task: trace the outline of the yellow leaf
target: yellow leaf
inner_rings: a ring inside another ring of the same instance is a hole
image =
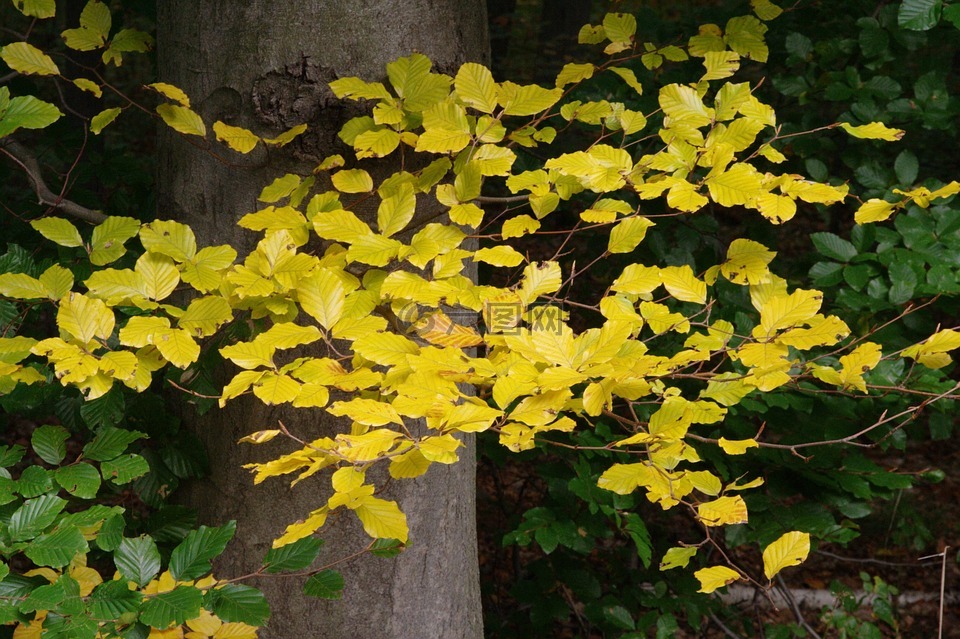
[[[114,216],[110,216],[105,221],[94,228],[91,238],[89,258],[92,264],[100,266],[110,263],[123,256],[126,252],[124,245],[127,240],[137,235],[141,228],[140,222],[134,218]]]
[[[403,245],[399,241],[376,234],[358,236],[349,248],[346,255],[348,262],[358,262],[372,266],[380,267],[385,266],[397,257],[398,252]]]
[[[751,165],[743,163],[732,164],[725,172],[708,177],[704,181],[708,187],[712,199],[720,205],[729,207],[747,204],[762,193],[762,177],[756,169]]]
[[[121,344],[138,348],[152,344],[152,340],[155,334],[161,333],[165,330],[170,328],[170,323],[168,319],[163,317],[135,316],[130,318],[127,323],[119,332],[119,339]]]
[[[755,205],[758,211],[766,218],[775,224],[780,224],[793,218],[797,209],[796,203],[792,198],[771,193],[762,193],[757,197]]]
[[[56,217],[46,217],[31,221],[30,225],[44,237],[49,240],[54,242],[59,245],[67,247],[78,247],[83,246],[83,241],[78,230],[72,223],[65,219]]]
[[[367,171],[360,169],[350,169],[337,172],[332,177],[333,186],[339,191],[343,193],[366,193],[373,190],[373,181],[370,175]]]
[[[338,98],[348,98],[357,100],[362,99],[373,100],[377,99],[388,100],[393,97],[381,82],[366,82],[358,78],[352,77],[347,77],[338,79],[329,83],[330,88]]]
[[[221,121],[216,121],[213,126],[213,129],[217,140],[226,143],[232,150],[245,154],[253,150],[260,141],[259,137],[247,129],[226,124]]]
[[[724,496],[710,502],[702,503],[697,508],[699,521],[707,526],[718,526],[743,523],[748,521],[747,505],[740,496]]]
[[[776,18],[783,13],[783,9],[770,1],[771,0],[751,0],[751,6],[754,12],[761,20],[768,21]]]
[[[686,567],[692,557],[696,555],[698,549],[695,547],[672,547],[666,551],[659,565],[659,570],[664,571],[680,567]]]
[[[636,216],[624,219],[615,225],[611,230],[609,238],[607,250],[611,253],[628,253],[633,251],[640,242],[644,239],[647,229],[655,224],[648,219],[641,216]]]
[[[817,315],[814,320],[810,320],[810,328],[797,328],[791,329],[777,336],[775,342],[791,346],[802,350],[808,350],[815,347],[832,345],[843,339],[850,334],[850,328],[836,316],[825,317]]]
[[[340,208],[330,211],[325,211],[317,213],[312,220],[315,231],[321,238],[339,242],[352,243],[362,236],[374,234],[372,229],[352,212]]]
[[[162,221],[158,220],[144,225],[140,229],[140,241],[148,252],[169,256],[178,262],[184,262],[192,259],[196,254],[196,238],[190,226],[171,221]]]
[[[721,437],[718,442],[718,444],[723,451],[730,455],[740,455],[745,453],[747,449],[759,446],[754,439],[738,440],[731,440]]]
[[[466,348],[483,344],[483,339],[473,328],[454,323],[447,315],[440,311],[436,311],[417,322],[414,327],[420,337],[433,345],[458,348]]]
[[[359,435],[336,435],[337,445],[336,452],[351,462],[364,462],[376,460],[386,454],[395,446],[396,442],[401,436],[398,432],[388,429],[381,428]]]
[[[90,131],[96,135],[99,135],[103,129],[115,120],[121,112],[123,110],[118,107],[112,107],[104,110],[91,118],[90,125]]]
[[[614,282],[611,289],[617,292],[637,295],[644,299],[650,299],[650,293],[661,285],[659,268],[637,264],[631,264],[626,267],[618,278]]]
[[[112,334],[115,324],[115,317],[113,311],[104,304],[101,300],[90,298],[78,293],[70,293],[62,298],[60,302],[57,317],[57,323],[60,329],[68,333],[81,342],[85,344],[96,338],[106,340]]]
[[[864,224],[884,221],[888,219],[899,206],[897,203],[891,203],[881,199],[873,198],[863,203],[858,209],[855,214],[855,222],[858,224]]]
[[[562,88],[569,84],[583,81],[592,77],[595,70],[595,65],[587,63],[582,64],[574,63],[569,63],[564,65],[557,77],[555,87]]]
[[[59,75],[60,71],[52,59],[39,49],[26,42],[15,42],[5,45],[0,52],[0,56],[7,64],[13,70],[23,74],[50,75]]]
[[[557,291],[561,285],[561,271],[558,262],[548,261],[549,262],[531,263],[524,268],[522,286],[516,291],[523,305],[527,306],[542,295]]]
[[[620,67],[609,67],[608,70],[618,76],[640,96],[643,92],[643,88],[632,69]]]
[[[191,104],[188,96],[182,89],[168,83],[160,82],[145,85],[156,91],[165,97],[178,103],[182,106],[189,108]]]
[[[206,135],[206,128],[201,118],[198,114],[187,107],[171,104],[161,104],[156,108],[157,112],[168,126],[181,133],[188,135],[194,135],[202,137]]]
[[[273,541],[272,548],[278,548],[294,542],[311,535],[324,525],[328,515],[328,508],[325,506],[312,512],[306,520],[301,520],[287,526],[283,535]]]
[[[50,18],[56,16],[56,4],[55,0],[14,0],[13,4],[23,15],[41,18]]]
[[[769,28],[754,16],[739,16],[731,19],[727,22],[724,39],[730,48],[744,57],[750,58],[759,62],[766,62],[769,54],[768,48],[764,40],[764,35]]]
[[[396,479],[417,477],[426,472],[429,467],[431,462],[417,449],[412,449],[391,459],[389,466],[389,472],[392,478]]]
[[[469,106],[483,113],[492,114],[497,106],[497,86],[489,69],[482,65],[476,63],[468,62],[461,66],[454,81],[454,87],[459,98]]]
[[[936,369],[944,367],[952,361],[947,352],[960,347],[960,331],[953,329],[947,329],[938,332],[922,343],[911,346],[902,352],[902,356],[914,359],[919,363],[929,368]]]
[[[721,273],[730,281],[740,284],[756,284],[765,280],[769,274],[768,265],[777,254],[757,242],[745,239],[737,239],[732,242],[728,249],[726,261],[721,265]]]
[[[416,206],[416,200],[412,186],[404,183],[392,196],[384,198],[377,210],[378,227],[382,235],[388,237],[404,229],[413,217]]]
[[[706,283],[696,278],[689,264],[680,267],[669,267],[661,268],[659,272],[660,279],[671,296],[678,300],[700,304],[706,304]]]
[[[187,331],[180,329],[168,329],[155,335],[152,341],[165,359],[178,368],[185,369],[199,358],[200,348]]]
[[[280,147],[284,146],[306,131],[308,127],[306,124],[300,124],[291,128],[274,138],[264,138],[263,142],[268,145]]]
[[[697,592],[708,594],[741,578],[740,574],[736,571],[726,566],[714,566],[697,570],[694,574],[702,586]]]
[[[407,543],[409,532],[406,517],[400,510],[396,502],[384,500],[372,496],[368,496],[359,500],[354,510],[361,522],[366,533],[373,538],[390,539],[396,539],[402,542]]]
[[[135,272],[142,277],[145,296],[154,301],[160,301],[172,294],[180,280],[180,274],[170,257],[156,253],[147,252],[136,261]]]
[[[330,269],[320,269],[308,276],[300,279],[297,285],[297,298],[301,308],[318,322],[326,330],[330,330],[343,316],[347,291],[342,282]]]
[[[501,231],[501,236],[504,240],[536,232],[540,227],[540,222],[528,215],[520,215],[504,221]]]
[[[473,258],[476,261],[482,262],[501,267],[515,267],[524,261],[524,256],[513,248],[505,245],[501,245],[491,248],[484,248],[475,252]]]
[[[269,442],[282,432],[276,428],[272,430],[264,430],[255,432],[240,439],[237,443],[245,443],[260,444]]]
[[[206,247],[197,252],[195,256],[188,261],[181,264],[181,277],[182,281],[189,284],[202,293],[206,293],[219,287],[222,279],[222,272],[232,265],[237,256],[236,250],[228,245]]]
[[[665,114],[671,119],[672,123],[681,122],[690,127],[697,128],[710,124],[715,114],[713,110],[706,107],[697,92],[692,87],[676,84],[672,84],[661,88],[659,95],[659,103]]]
[[[810,534],[797,531],[791,531],[783,535],[764,549],[763,556],[764,573],[768,580],[771,579],[783,569],[787,567],[798,565],[807,559],[810,549]]]
[[[690,328],[689,320],[683,315],[679,313],[671,313],[668,307],[655,303],[645,301],[641,303],[639,308],[641,316],[654,333],[658,335],[670,330],[683,334],[689,332]]]
[[[459,458],[456,450],[464,445],[450,433],[444,435],[427,437],[421,440],[418,444],[419,450],[425,459],[431,462],[447,464],[455,463]]]
[[[370,399],[355,398],[349,401],[337,401],[326,410],[331,414],[337,416],[345,416],[359,423],[372,426],[381,426],[392,422],[402,426],[403,422],[396,410],[390,404]]]
[[[898,141],[904,136],[905,131],[900,129],[890,128],[879,122],[872,122],[865,125],[855,126],[845,122],[840,124],[840,128],[852,136],[857,138],[870,139],[878,139],[888,141]]]
[[[701,82],[726,78],[731,76],[740,68],[740,56],[736,52],[730,51],[710,51],[705,53],[703,63],[706,70],[705,74],[700,78]]]
[[[753,331],[756,337],[769,337],[780,330],[793,327],[814,317],[819,310],[823,300],[823,295],[820,291],[799,289],[788,295],[774,295],[764,303],[761,309],[761,318],[760,325]]]
[[[357,151],[357,158],[374,157],[383,157],[393,152],[399,145],[401,138],[397,132],[389,128],[384,127],[366,131],[358,135],[354,141],[354,146]]]
[[[498,101],[504,108],[503,115],[524,116],[534,115],[546,110],[553,106],[563,96],[563,90],[558,88],[548,89],[535,85],[520,85],[510,82],[502,82],[498,94]]]
[[[466,433],[486,431],[494,421],[502,416],[503,412],[487,405],[479,400],[472,400],[466,398],[463,403],[456,405],[445,417],[444,430],[455,430]]]
[[[393,366],[405,364],[407,355],[419,353],[420,349],[415,343],[408,339],[399,335],[384,333],[369,333],[355,340],[353,345],[354,351],[365,359],[386,366]]]
[[[184,313],[178,320],[178,327],[186,330],[197,337],[203,337],[211,335],[216,332],[219,327],[233,319],[232,308],[224,298],[217,296],[209,296],[194,299]]]

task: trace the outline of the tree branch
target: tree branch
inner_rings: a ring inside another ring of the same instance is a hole
[[[39,163],[34,155],[26,148],[12,139],[8,138],[0,141],[0,151],[14,161],[28,176],[32,180],[39,204],[50,207],[77,218],[97,224],[102,222],[107,218],[102,212],[90,209],[64,198],[62,193],[58,195],[49,188],[43,179]]]

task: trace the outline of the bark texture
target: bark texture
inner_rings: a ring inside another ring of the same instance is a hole
[[[255,200],[261,188],[286,171],[307,174],[323,156],[345,150],[334,136],[342,123],[357,113],[337,101],[325,84],[334,78],[355,75],[370,80],[385,78],[385,63],[416,51],[431,57],[437,70],[452,73],[465,61],[487,60],[486,19],[482,0],[164,0],[158,3],[158,50],[161,79],[183,88],[208,123],[217,118],[270,136],[305,121],[311,133],[279,152],[258,150],[245,157],[222,151],[227,163],[175,135],[164,134],[160,154],[158,218],[175,218],[192,225],[201,244],[230,243],[243,255],[256,243],[256,235],[234,225],[241,216],[260,208]],[[473,453],[472,442],[457,465],[432,467],[421,479],[394,482],[384,496],[398,501],[408,517],[413,545],[396,559],[380,559],[366,555],[337,566],[348,580],[344,599],[333,603],[303,597],[298,581],[273,578],[256,584],[266,592],[274,613],[262,638],[291,638],[478,639],[482,634],[476,550]],[[278,420],[307,440],[335,431],[339,426],[319,411],[282,410],[242,400],[200,420],[185,414],[207,446],[213,476],[189,489],[187,500],[199,509],[204,524],[238,519],[238,537],[218,571],[232,577],[256,567],[281,529],[325,502],[329,476],[321,474],[291,489],[283,479],[254,486],[243,464],[290,450],[281,446],[270,450],[235,443],[251,431],[274,427]],[[342,558],[364,547],[368,540],[350,512],[320,530],[326,542],[320,562]]]

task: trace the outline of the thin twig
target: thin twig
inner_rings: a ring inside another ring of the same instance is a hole
[[[715,613],[711,612],[709,616],[712,621],[731,639],[742,639],[744,638],[737,634],[728,627],[717,617]]]
[[[18,164],[33,182],[35,191],[39,200],[39,204],[59,210],[67,214],[86,221],[97,224],[102,223],[107,217],[101,212],[87,208],[52,192],[42,177],[40,166],[36,158],[30,151],[14,140],[8,138],[0,141],[0,151]]]
[[[944,611],[945,595],[946,565],[949,546],[944,546],[943,553],[941,571],[940,593],[940,597],[938,619],[938,639],[942,639],[943,635],[943,623]]]
[[[799,624],[806,630],[816,639],[823,639],[808,623],[802,613],[795,599],[786,584],[781,575],[777,573],[776,577],[778,584],[778,588],[782,593],[784,597],[787,601],[795,616]]]

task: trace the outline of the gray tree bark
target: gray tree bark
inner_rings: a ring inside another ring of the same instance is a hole
[[[453,73],[463,62],[487,60],[486,20],[483,0],[164,0],[158,3],[158,53],[161,79],[185,90],[207,123],[217,118],[268,136],[305,121],[310,127],[308,135],[278,152],[256,151],[248,157],[229,154],[229,165],[178,136],[163,134],[159,154],[159,219],[175,218],[193,226],[201,245],[230,243],[244,256],[256,242],[256,235],[234,225],[241,216],[260,208],[255,200],[261,188],[286,171],[307,175],[323,156],[345,151],[334,136],[342,123],[357,113],[334,97],[325,84],[338,77],[359,76],[372,81],[385,78],[385,63],[416,51],[431,57],[438,71]],[[337,566],[348,581],[343,601],[331,602],[307,598],[293,579],[275,578],[255,583],[266,592],[274,614],[261,637],[288,638],[478,639],[482,634],[477,561],[472,441],[457,465],[432,467],[422,478],[394,482],[386,493],[407,513],[413,545],[396,559],[378,559],[367,554]],[[290,449],[268,449],[235,443],[241,436],[282,422],[308,440],[336,430],[339,425],[318,410],[277,410],[243,399],[201,419],[185,414],[207,446],[213,476],[188,489],[187,502],[199,508],[204,524],[238,520],[238,537],[217,569],[222,576],[237,576],[256,568],[282,528],[325,502],[328,477],[317,476],[291,489],[284,480],[269,480],[255,488],[243,465]],[[331,561],[362,549],[369,539],[347,513],[319,531],[326,543],[320,562]]]

